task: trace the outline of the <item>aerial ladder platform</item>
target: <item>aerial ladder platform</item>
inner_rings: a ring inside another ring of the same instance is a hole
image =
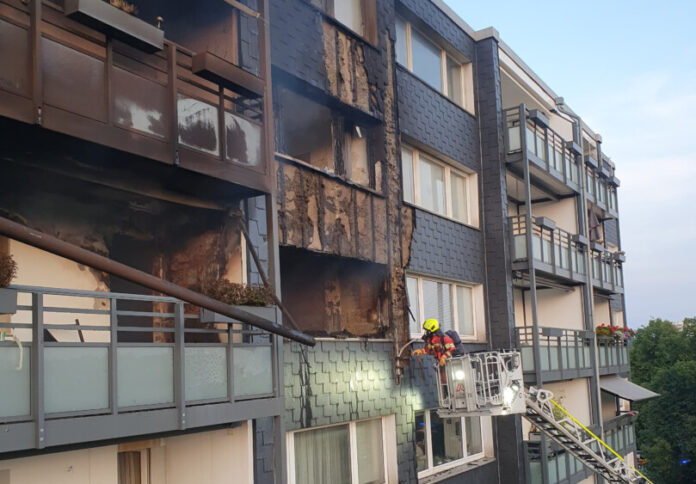
[[[554,400],[552,392],[542,389],[524,387],[520,353],[516,351],[484,351],[453,357],[447,360],[445,366],[439,370],[441,374],[437,380],[440,406],[438,413],[440,417],[493,416],[520,414],[547,436],[573,455],[587,467],[610,483],[652,483],[639,471],[626,462],[622,457]]]

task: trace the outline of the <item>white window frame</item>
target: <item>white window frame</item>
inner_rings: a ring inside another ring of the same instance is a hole
[[[449,286],[450,299],[452,312],[453,330],[457,331],[462,341],[478,342],[484,339],[479,337],[486,334],[481,330],[485,328],[485,319],[483,299],[483,288],[482,284],[464,283],[428,276],[424,276],[412,273],[407,273],[406,278],[413,278],[417,280],[418,314],[413,313],[419,323],[420,323],[431,317],[424,307],[423,300],[423,289],[422,284],[424,280],[450,285]],[[457,287],[462,287],[472,289],[472,298],[474,330],[474,335],[466,335],[461,333],[458,318],[458,305],[456,291]],[[410,333],[410,338],[419,338],[423,332],[420,331],[416,333]],[[409,332],[410,330],[410,319],[409,321]]]
[[[475,114],[475,110],[473,94],[473,67],[471,62],[463,64],[437,43],[431,40],[430,36],[418,29],[416,29],[423,37],[440,50],[441,84],[439,92],[446,96],[449,100],[466,110],[471,114]],[[461,92],[462,103],[457,103],[450,95],[450,86],[448,85],[447,66],[447,58],[448,56],[461,67],[459,88]],[[401,17],[400,17],[405,26],[406,48],[406,68],[413,74],[412,37],[412,24]]]
[[[357,439],[357,423],[378,420],[381,422],[382,435],[382,448],[385,479],[385,484],[396,484],[394,466],[390,466],[390,454],[387,443],[395,444],[394,440],[390,438],[390,435],[395,432],[394,424],[390,425],[388,416],[379,418],[364,419],[323,426],[307,428],[286,433],[286,448],[288,472],[287,478],[288,484],[303,484],[296,481],[295,470],[295,457],[294,436],[298,433],[310,431],[321,430],[334,427],[349,426],[349,443],[351,451],[350,462],[351,460],[351,470],[352,484],[359,484],[358,470]]]
[[[463,170],[455,168],[430,154],[424,153],[410,145],[404,143],[401,150],[406,149],[412,153],[412,174],[414,194],[412,202],[404,200],[405,203],[411,203],[419,208],[439,216],[447,218],[458,223],[479,229],[478,176],[475,172],[467,172]],[[425,157],[428,162],[438,165],[444,169],[445,214],[440,213],[423,207],[421,200],[420,187],[419,166],[421,154]],[[452,198],[451,177],[452,173],[464,178],[466,187],[466,203],[467,207],[466,220],[461,220],[454,218],[452,207]]]
[[[466,430],[465,417],[460,417],[460,423],[462,431],[461,437],[462,439],[462,452],[463,458],[450,462],[436,466],[433,465],[432,441],[431,426],[431,412],[437,411],[437,409],[423,409],[416,412],[424,412],[426,452],[428,468],[418,472],[418,478],[421,479],[462,465],[486,457],[487,441],[490,438],[487,426],[484,423],[484,419],[489,417],[480,416],[481,452],[473,455],[467,455]]]

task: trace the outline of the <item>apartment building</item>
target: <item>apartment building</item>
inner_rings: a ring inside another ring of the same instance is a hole
[[[601,148],[601,139],[490,29],[475,32],[440,0],[265,0],[185,2],[140,1],[137,18],[99,0],[0,0],[0,54],[0,111],[2,128],[0,216],[200,293],[222,281],[249,285],[267,278],[284,305],[246,310],[291,329],[276,335],[7,237],[0,248],[18,262],[17,306],[0,320],[0,375],[11,398],[0,405],[0,484],[52,480],[71,483],[278,482],[431,482],[570,483],[594,481],[592,472],[519,416],[440,418],[433,358],[411,358],[425,318],[437,318],[445,329],[457,329],[468,352],[512,347],[521,350],[525,384],[549,388],[572,414],[630,459],[636,445],[629,400],[650,396],[624,380],[629,370],[626,344],[594,337],[596,325],[625,323],[616,169]]]

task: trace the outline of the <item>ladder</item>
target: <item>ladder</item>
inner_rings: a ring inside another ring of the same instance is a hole
[[[560,445],[609,483],[636,483],[651,482],[641,473],[626,463],[623,458],[552,399],[552,393],[546,390],[531,387],[527,393],[525,418],[542,432]]]
[[[557,403],[553,400],[551,391],[533,388],[524,389],[520,355],[517,351],[503,350],[472,353],[448,359],[444,368],[439,370],[438,387],[440,406],[438,413],[442,418],[481,415],[494,416],[512,414],[521,414],[542,432],[569,452],[590,469],[610,483],[624,483],[628,484],[651,483],[643,474],[626,463],[622,457]]]

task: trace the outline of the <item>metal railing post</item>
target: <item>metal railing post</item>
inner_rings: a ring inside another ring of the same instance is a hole
[[[31,357],[32,356],[31,379],[32,413],[35,424],[35,447],[41,449],[45,447],[45,426],[44,403],[44,344],[43,311],[43,294],[36,292],[32,294],[32,335],[33,345]]]
[[[179,423],[179,428],[182,430],[186,429],[185,385],[185,343],[184,320],[184,310],[183,303],[175,303],[175,336],[174,359],[175,373],[174,371],[175,385],[175,399],[178,413]]]
[[[110,347],[109,345],[110,357],[109,384],[110,392],[110,400],[111,414],[115,416],[118,412],[118,397],[117,393],[118,365],[117,359],[118,337],[118,327],[117,306],[117,302],[116,298],[110,298]]]

